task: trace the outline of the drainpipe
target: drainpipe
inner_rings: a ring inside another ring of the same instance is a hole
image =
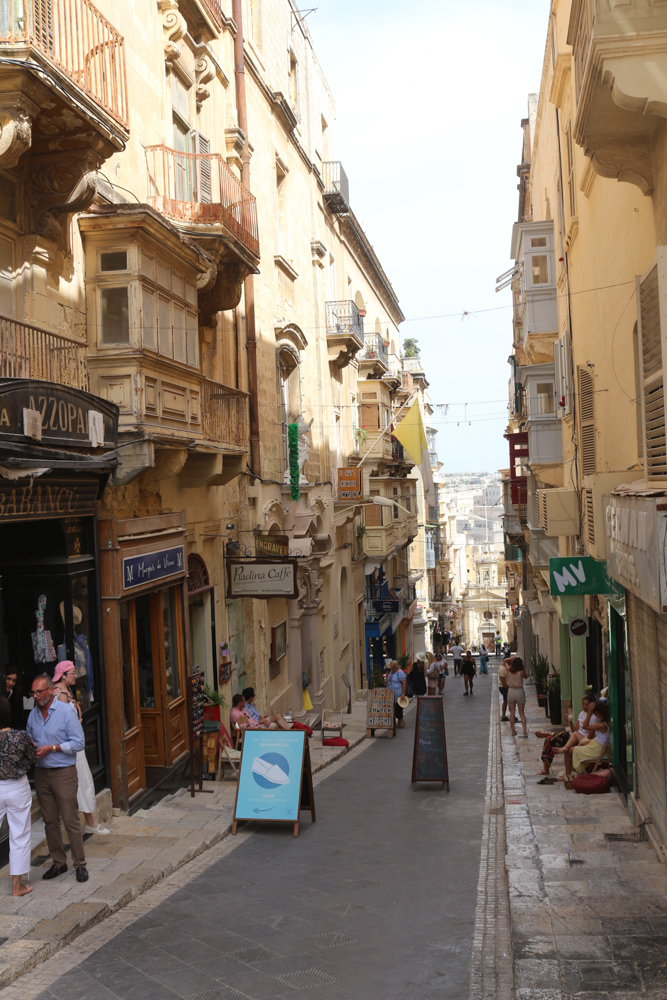
[[[246,313],[246,346],[248,362],[249,414],[250,428],[250,469],[256,476],[261,476],[261,464],[259,430],[258,383],[257,369],[255,315],[254,280],[250,274],[244,282]],[[241,180],[245,187],[250,189],[250,160],[245,83],[242,0],[233,0],[232,11],[237,30],[234,42],[236,102],[238,125],[245,135],[242,157]]]

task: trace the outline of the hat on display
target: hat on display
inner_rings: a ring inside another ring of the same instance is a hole
[[[83,615],[80,608],[73,604],[72,609],[73,624],[76,628],[81,624]],[[61,600],[59,607],[61,618],[64,624],[65,622],[65,602]]]
[[[402,695],[396,700],[399,706],[404,709],[408,707],[409,703],[409,699],[406,695]]]
[[[69,671],[75,669],[75,664],[69,660],[62,660],[56,666],[53,681],[54,684],[61,680],[62,676]]]

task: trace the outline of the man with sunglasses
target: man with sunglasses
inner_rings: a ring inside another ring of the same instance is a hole
[[[37,748],[34,780],[35,790],[45,826],[47,841],[53,864],[43,875],[43,879],[52,879],[66,872],[67,865],[60,824],[61,817],[67,831],[78,882],[86,882],[88,878],[77,799],[78,782],[75,755],[85,747],[83,730],[74,706],[55,698],[52,679],[46,674],[40,674],[33,680],[31,692],[35,705],[28,718],[27,731]]]

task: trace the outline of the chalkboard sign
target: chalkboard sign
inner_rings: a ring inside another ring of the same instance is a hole
[[[449,792],[449,781],[442,696],[418,696],[417,701],[417,710],[415,726],[415,740],[413,756],[412,783],[436,781],[446,786]]]
[[[389,730],[388,737],[393,738],[395,731],[394,692],[386,688],[373,688],[368,691],[367,716],[367,737],[373,736],[375,728]]]

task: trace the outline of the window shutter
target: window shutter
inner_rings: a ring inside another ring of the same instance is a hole
[[[570,348],[569,333],[566,329],[561,340],[562,345],[561,366],[563,381],[563,394],[565,399],[564,414],[569,415],[572,411],[572,393],[570,381],[571,365]]]
[[[582,491],[583,511],[583,517],[582,532],[590,545],[595,547],[596,541],[595,526],[594,495],[592,489],[585,489]]]
[[[203,203],[211,204],[212,200],[211,167],[211,162],[206,155],[210,153],[210,140],[198,131],[195,131],[195,152],[198,154],[205,154],[197,159],[198,168],[197,173],[200,196],[197,200]]]
[[[656,264],[639,285],[639,298],[638,321],[640,333],[644,398],[644,420],[646,445],[645,449],[646,457],[647,475],[649,479],[667,475],[667,459],[665,429],[664,387],[658,285],[658,273]]]
[[[594,384],[592,375],[587,368],[578,367],[580,425],[582,462],[582,470],[584,475],[594,474],[596,470],[596,435],[594,417]]]
[[[554,371],[555,375],[554,380],[555,406],[555,410],[558,417],[562,418],[564,414],[564,409],[561,404],[564,394],[562,363],[563,344],[561,340],[556,340],[553,345],[554,367]]]

